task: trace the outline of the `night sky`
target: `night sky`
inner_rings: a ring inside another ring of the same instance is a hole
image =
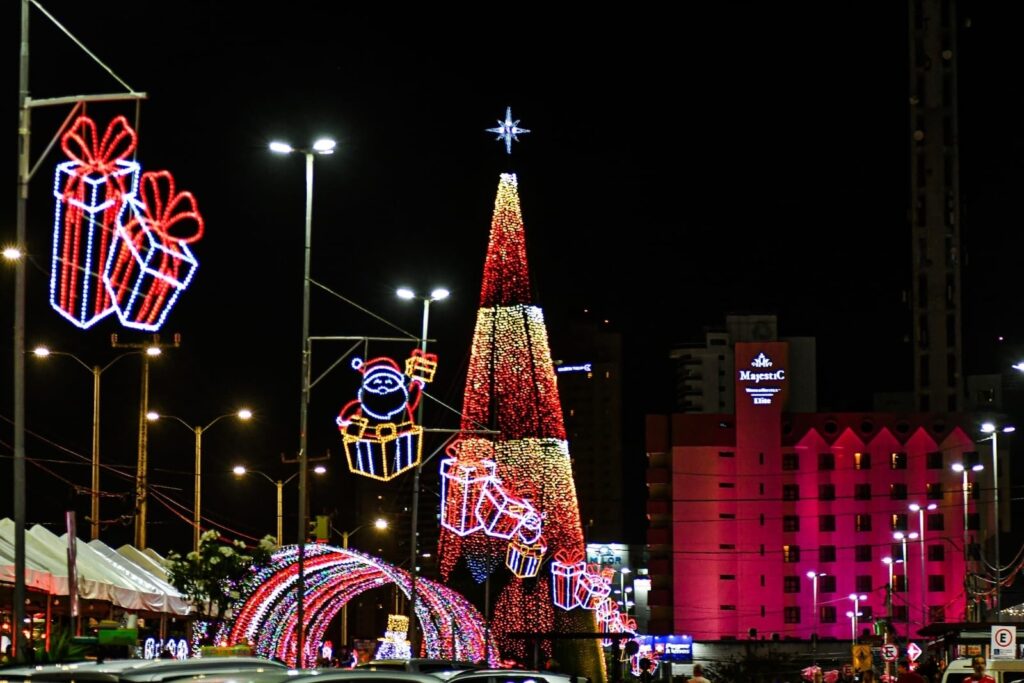
[[[279,157],[266,149],[274,138],[305,146],[323,134],[338,139],[337,154],[316,159],[311,277],[416,336],[422,308],[394,297],[396,286],[448,286],[453,296],[431,307],[430,334],[443,361],[433,393],[459,408],[498,173],[518,172],[534,290],[546,312],[554,357],[561,358],[560,321],[587,308],[625,334],[627,358],[627,446],[642,454],[642,414],[670,409],[672,383],[665,358],[672,342],[699,341],[729,313],[776,313],[783,336],[817,336],[821,409],[870,411],[872,392],[911,389],[909,289],[907,23],[904,3],[777,6],[714,3],[714,8],[683,5],[671,12],[518,7],[470,14],[437,8],[352,10],[339,3],[295,2],[272,10],[226,2],[47,2],[46,8],[128,84],[150,96],[139,108],[139,158],[144,170],[168,169],[197,198],[206,222],[206,236],[194,246],[200,269],[163,328],[164,340],[180,331],[183,344],[152,366],[150,407],[199,426],[244,404],[258,415],[244,428],[222,420],[204,439],[204,517],[256,537],[273,529],[273,488],[265,482],[238,483],[227,473],[236,461],[285,477],[281,453],[294,457],[298,444],[304,172],[301,156]],[[1024,352],[1017,291],[1018,187],[1024,178],[1018,21],[1003,5],[961,5],[960,90],[966,371],[994,373]],[[69,493],[65,480],[87,486],[90,445],[91,377],[69,359],[27,360],[28,424],[28,456],[53,462],[30,465],[29,522],[57,523],[68,504],[86,512],[89,497]],[[144,341],[111,318],[84,333],[65,322],[47,305],[53,171],[60,150],[45,158],[30,187],[27,346],[45,343],[99,365],[113,359],[109,335]],[[120,91],[119,85],[34,9],[32,13],[30,94],[37,98]],[[127,357],[103,374],[103,462],[133,470],[136,453],[139,361]],[[309,420],[311,457],[332,451],[332,478],[313,493],[326,498],[351,486],[333,419],[356,387],[345,363],[314,388]],[[191,511],[193,436],[180,424],[162,423],[150,428],[151,481]],[[5,9],[8,151],[0,241],[14,240],[18,3]],[[393,336],[395,331],[329,294],[313,289],[311,334]],[[150,544],[161,552],[190,543],[190,528],[151,501]],[[485,129],[495,125],[508,106],[528,129],[510,157]],[[32,162],[37,160],[68,109],[33,111]],[[87,107],[101,126],[120,113],[135,121],[135,105],[128,102]],[[314,376],[325,369],[345,347],[320,341],[314,345]],[[129,498],[104,500],[104,520],[131,512]],[[454,428],[454,414],[429,405],[425,422]],[[103,533],[115,545],[131,539],[131,527],[113,525]],[[104,474],[105,491],[130,492],[131,481]],[[407,347],[378,344],[369,352],[404,357]],[[10,423],[0,429],[0,452],[10,458]],[[0,415],[12,417],[10,390],[0,395]],[[409,493],[405,476],[395,482],[396,500]],[[5,304],[0,323],[11,330],[11,304]],[[10,515],[9,496],[0,494],[0,516]],[[0,382],[10,387],[10,363],[2,364]],[[3,292],[14,289],[11,273],[0,277]]]

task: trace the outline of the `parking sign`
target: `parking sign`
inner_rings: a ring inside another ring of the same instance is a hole
[[[991,626],[991,659],[1014,659],[1016,651],[1016,626]]]

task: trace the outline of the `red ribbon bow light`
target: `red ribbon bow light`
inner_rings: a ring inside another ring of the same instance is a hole
[[[87,116],[80,116],[62,137],[61,146],[67,157],[81,164],[80,176],[92,172],[107,175],[116,169],[116,162],[125,159],[135,151],[138,137],[124,116],[118,116],[109,123],[103,137],[99,139],[95,122]]]

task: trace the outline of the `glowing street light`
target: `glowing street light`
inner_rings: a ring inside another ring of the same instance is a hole
[[[854,602],[854,610],[851,612],[847,612],[847,616],[851,618],[852,635],[852,639],[855,645],[856,644],[857,638],[858,617],[862,615],[859,609],[860,602],[867,600],[867,594],[860,594],[852,593],[847,597]]]
[[[922,625],[926,625],[928,620],[926,576],[925,524],[924,519],[924,514],[925,510],[932,511],[938,508],[937,503],[929,503],[925,508],[915,502],[910,504],[908,507],[911,512],[916,512],[918,517],[919,527],[920,565],[921,597]]]
[[[1000,556],[1000,519],[998,466],[999,462],[998,433],[1011,433],[1015,431],[1015,427],[1009,425],[1000,427],[991,422],[987,422],[981,425],[981,431],[989,435],[992,445],[994,508],[994,559],[996,579],[994,598],[994,608],[997,613],[1001,608],[1001,574],[1002,570]]]
[[[812,598],[813,620],[814,633],[816,633],[819,627],[818,620],[819,621],[817,600],[818,596],[818,581],[819,577],[826,576],[825,572],[819,572],[812,570],[806,573],[806,575],[812,582]]]
[[[146,416],[149,421],[154,421],[164,418],[171,419],[178,422],[195,433],[195,460],[194,475],[195,481],[194,494],[193,535],[193,551],[198,553],[200,536],[201,502],[201,471],[202,449],[202,436],[204,432],[225,417],[235,417],[240,420],[247,421],[252,417],[252,412],[245,407],[233,413],[227,413],[216,417],[204,426],[198,425],[194,426],[179,417],[171,415],[161,415],[155,412],[149,412]]]
[[[247,474],[259,474],[267,480],[274,484],[277,490],[277,506],[276,510],[277,520],[277,526],[276,530],[277,534],[276,541],[279,548],[283,543],[283,487],[298,475],[298,472],[283,480],[275,480],[263,472],[258,470],[251,470],[241,465],[237,465],[232,468],[233,473],[238,476],[243,476]],[[314,468],[313,472],[319,475],[326,473],[326,468],[321,465]],[[300,537],[299,542],[303,540]]]

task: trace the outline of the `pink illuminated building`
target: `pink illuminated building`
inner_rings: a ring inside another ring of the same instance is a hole
[[[965,429],[967,416],[923,414],[786,413],[788,346],[784,341],[735,344],[735,413],[655,415],[647,418],[649,548],[651,633],[686,633],[703,640],[756,637],[850,638],[855,625],[851,595],[858,595],[857,634],[890,611],[886,599],[892,566],[892,620],[898,634],[914,633],[925,623],[960,620],[964,612],[964,541],[974,542],[976,525],[973,474],[969,469],[966,511],[962,475],[952,470],[954,462],[976,462],[975,445]],[[902,562],[904,543],[893,536],[898,530],[906,535],[906,562]]]

